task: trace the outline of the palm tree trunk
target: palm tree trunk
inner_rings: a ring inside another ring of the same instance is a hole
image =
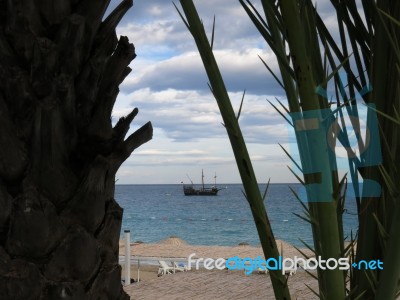
[[[124,14],[132,5],[132,1],[124,1],[102,22],[109,1],[65,1],[58,2],[14,1],[0,1],[0,126],[0,299],[129,299],[122,289],[118,256],[118,246],[123,210],[114,199],[115,175],[119,167],[137,147],[150,140],[152,136],[152,127],[150,122],[125,139],[131,122],[138,112],[136,108],[113,127],[111,120],[112,109],[119,91],[118,86],[130,72],[129,64],[136,55],[134,47],[125,36],[117,39],[115,28]]]

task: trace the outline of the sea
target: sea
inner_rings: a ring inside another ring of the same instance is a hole
[[[147,243],[157,243],[169,237],[178,237],[190,244],[197,245],[210,245],[233,246],[244,243],[254,246],[260,245],[259,239],[249,205],[243,193],[243,188],[241,184],[229,184],[219,185],[220,190],[217,196],[184,196],[182,185],[168,184],[147,185],[117,185],[115,195],[116,200],[124,210],[121,232],[121,239],[125,229],[130,231],[132,241],[139,241]],[[311,225],[294,214],[304,215],[302,207],[291,191],[289,186],[296,190],[300,188],[300,184],[270,184],[265,202],[267,212],[275,238],[303,248],[305,243],[312,245]],[[350,238],[350,234],[355,234],[358,226],[356,212],[356,206],[354,197],[347,197],[343,217],[345,237]],[[259,187],[262,194],[267,185],[262,183]]]

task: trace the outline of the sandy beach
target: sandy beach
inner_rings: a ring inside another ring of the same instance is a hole
[[[227,258],[237,256],[242,258],[247,257],[254,258],[263,255],[261,247],[254,247],[246,245],[229,247],[225,246],[209,246],[189,245],[179,238],[171,237],[156,244],[136,243],[131,243],[131,254],[133,258],[131,269],[131,278],[137,279],[139,274],[140,281],[125,287],[126,292],[134,299],[267,299],[274,299],[272,287],[269,276],[255,271],[250,275],[245,275],[244,271],[220,270],[207,270],[203,268],[173,274],[169,274],[158,277],[158,260],[183,262],[187,263],[187,259],[190,254],[196,253],[195,258]],[[303,270],[299,270],[296,274],[288,277],[288,282],[293,299],[318,299],[305,284],[317,290],[317,282]],[[292,246],[282,241],[277,241],[278,247],[282,256],[290,258],[303,256]],[[125,255],[125,247],[123,241],[120,241],[120,257]],[[306,255],[311,255],[310,250],[302,249]]]
[[[178,238],[172,237],[155,244],[137,243],[131,243],[131,255],[137,256],[156,257],[162,257],[183,258],[187,259],[190,254],[196,253],[196,257],[206,257],[215,258],[222,257],[224,258],[236,256],[243,257],[256,257],[263,254],[261,247],[255,247],[247,245],[235,246],[231,247],[227,246],[212,246],[190,245]],[[277,240],[277,244],[280,252],[283,257],[292,257],[296,255],[299,256],[299,252],[291,245],[281,240]],[[124,255],[125,251],[125,246],[123,240],[120,243],[120,255]],[[306,249],[301,249],[307,253],[305,254],[311,255],[310,251]]]

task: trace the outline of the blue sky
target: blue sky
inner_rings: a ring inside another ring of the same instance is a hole
[[[201,178],[201,169],[204,169],[206,182],[212,182],[216,172],[220,183],[239,183],[240,179],[229,142],[215,101],[207,86],[208,81],[194,42],[171,2],[163,0],[137,0],[120,24],[117,30],[117,35],[126,35],[135,46],[137,57],[131,64],[132,72],[120,87],[121,91],[113,111],[113,121],[130,112],[133,107],[139,107],[139,113],[131,127],[131,132],[149,120],[153,123],[154,135],[152,140],[133,153],[120,169],[117,175],[118,183],[131,184],[174,183],[187,182],[186,173],[197,183]],[[266,182],[270,177],[272,182],[295,182],[295,178],[286,167],[291,163],[277,144],[287,144],[288,127],[283,120],[268,103],[266,99],[273,101],[277,97],[285,101],[283,92],[262,64],[258,56],[266,60],[273,69],[277,71],[277,64],[274,56],[250,21],[238,1],[228,0],[204,0],[195,2],[207,30],[211,32],[213,15],[216,16],[215,54],[228,88],[234,108],[238,110],[243,90],[247,89],[240,122],[259,182]],[[329,26],[335,26],[335,17],[329,15],[329,7],[326,1],[317,1],[318,8]],[[115,7],[118,2],[112,0],[110,8]]]

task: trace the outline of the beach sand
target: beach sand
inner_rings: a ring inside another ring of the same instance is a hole
[[[193,269],[186,272],[179,272],[158,277],[158,264],[149,265],[140,263],[140,281],[125,287],[126,292],[134,299],[265,299],[275,299],[269,275],[254,273],[246,276],[243,271]],[[151,259],[156,263],[158,259],[181,261],[186,262],[189,255],[196,252],[195,258],[227,258],[237,256],[242,258],[247,257],[254,258],[263,255],[261,247],[253,247],[248,245],[231,247],[221,246],[209,246],[189,245],[178,238],[170,238],[155,244],[135,243],[131,244],[131,253],[136,259],[131,267],[131,278],[137,280],[138,272],[137,259]],[[306,285],[306,284],[316,290],[318,285],[316,280],[301,269],[296,274],[287,277],[292,299],[318,299]],[[293,258],[302,256],[294,247],[282,241],[276,241],[283,257]],[[120,241],[120,255],[124,256],[125,250],[124,243]],[[311,251],[302,249],[307,255],[311,255]]]
[[[230,246],[212,246],[190,245],[178,238],[169,238],[156,244],[136,243],[131,243],[131,255],[149,257],[165,257],[183,259],[187,261],[188,256],[193,253],[196,253],[195,258],[203,257],[204,258],[220,258],[218,257],[227,258],[237,256],[254,258],[258,256],[264,257],[261,246],[257,247],[247,245],[228,247]],[[277,240],[278,250],[283,257],[287,257],[302,256],[293,246],[281,240]],[[125,246],[123,240],[120,243],[120,255],[125,255]],[[311,255],[311,251],[307,249],[300,249],[307,255]]]

